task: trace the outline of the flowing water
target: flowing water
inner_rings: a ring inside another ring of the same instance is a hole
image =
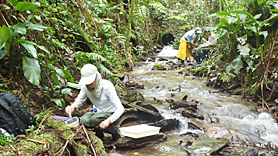
[[[257,142],[265,143],[270,141],[277,145],[278,143],[278,126],[271,117],[271,115],[260,109],[256,109],[257,104],[246,100],[241,100],[239,96],[235,96],[219,92],[212,88],[206,87],[204,78],[189,76],[178,74],[178,71],[156,71],[150,70],[156,62],[143,62],[140,67],[136,67],[133,72],[125,73],[131,76],[134,80],[144,85],[145,89],[139,90],[145,98],[145,99],[151,103],[155,98],[164,101],[171,98],[179,102],[183,96],[188,95],[188,100],[195,99],[199,100],[200,104],[198,113],[205,116],[205,120],[200,123],[210,125],[208,115],[218,122],[209,127],[224,127],[230,130],[235,138],[246,140],[250,143]],[[181,128],[166,133],[168,139],[161,143],[137,149],[123,150],[118,151],[113,155],[122,155],[126,156],[133,155],[143,156],[150,155],[154,156],[163,155],[167,156],[172,155],[174,156],[185,155],[185,152],[179,141],[185,139],[179,135],[188,132],[193,132],[199,134],[201,141],[194,141],[195,145],[190,152],[197,154],[205,154],[210,152],[213,148],[215,139],[205,137],[204,131],[198,130],[192,130],[188,129],[187,123],[194,120],[182,116],[169,108],[169,106],[166,102],[165,104],[158,104],[154,105],[166,119],[175,118],[181,121]],[[165,47],[158,56],[161,57],[166,57],[176,56],[177,51],[169,47]],[[170,91],[174,88],[180,88],[180,91]],[[172,57],[171,61],[177,62],[176,58]],[[160,64],[164,64],[169,61],[161,61]],[[171,97],[172,92],[175,96]]]

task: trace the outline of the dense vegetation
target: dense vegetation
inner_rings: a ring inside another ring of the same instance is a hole
[[[60,1],[62,0],[38,1],[34,2],[13,0],[1,0],[0,41],[0,70],[1,92],[11,92],[17,95],[28,106],[34,106],[46,109],[54,106],[62,108],[72,99],[71,89],[67,87],[67,82],[79,82],[79,70],[85,63],[91,63],[97,66],[104,76],[115,82],[113,75],[119,72],[131,69],[140,57],[152,55],[154,47],[161,44],[161,37],[169,32],[175,36],[174,47],[178,47],[180,37],[187,31],[197,26],[213,31],[218,35],[219,48],[218,46],[219,55],[208,60],[207,67],[219,66],[217,78],[229,85],[234,81],[240,81],[241,93],[245,98],[245,94],[253,95],[257,94],[262,100],[276,98],[272,90],[277,89],[278,77],[278,51],[277,44],[278,12],[278,2],[271,0],[210,0],[206,1],[198,0],[159,0],[155,1],[149,0],[90,0],[86,1],[80,0]],[[263,92],[269,92],[265,96]]]

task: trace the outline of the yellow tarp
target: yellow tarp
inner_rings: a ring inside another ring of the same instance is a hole
[[[186,58],[190,58],[191,57],[190,46],[191,45],[187,44],[188,42],[187,40],[183,40],[180,42],[179,51],[177,57],[181,59],[186,61]]]

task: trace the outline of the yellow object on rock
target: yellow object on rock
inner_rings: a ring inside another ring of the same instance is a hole
[[[187,40],[181,40],[180,42],[179,51],[177,57],[181,59],[186,61],[186,58],[190,58],[191,57],[190,46],[191,45],[189,45]]]

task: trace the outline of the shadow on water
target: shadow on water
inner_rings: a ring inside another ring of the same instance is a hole
[[[199,100],[199,114],[202,114],[206,119],[202,121],[195,120],[194,123],[199,122],[207,128],[210,127],[224,127],[229,130],[233,136],[233,140],[245,140],[250,143],[257,142],[265,143],[271,141],[276,144],[278,144],[278,137],[277,133],[278,127],[269,114],[256,109],[256,104],[245,100],[240,100],[239,97],[222,93],[214,89],[205,86],[205,79],[203,78],[191,76],[184,76],[178,73],[178,71],[153,71],[151,69],[156,62],[143,62],[140,67],[135,68],[133,72],[126,73],[139,83],[143,84],[145,88],[138,91],[146,98],[144,99],[151,103],[155,103],[153,99],[158,99],[164,101],[167,99],[181,100],[183,96],[188,95],[188,100],[193,99]],[[166,103],[162,104],[156,104],[154,106],[159,109],[160,113],[167,119],[175,118],[181,121],[182,125],[179,129],[166,133],[168,139],[164,142],[157,144],[147,146],[143,148],[117,151],[119,153],[113,153],[108,155],[123,155],[127,156],[132,155],[144,156],[147,155],[152,156],[163,155],[172,156],[186,155],[185,150],[180,144],[181,142],[185,142],[192,139],[180,135],[189,132],[197,133],[200,137],[199,140],[194,140],[194,146],[191,146],[191,153],[200,154],[206,154],[213,150],[217,142],[215,138],[209,138],[204,135],[204,130],[194,130],[188,129],[188,122],[194,120],[181,116],[181,114],[169,109],[169,104]],[[218,122],[211,125],[209,117]],[[179,91],[172,91],[173,88],[179,88]],[[173,58],[170,60],[176,62],[177,58]],[[172,53],[173,53],[172,48],[167,49]],[[165,56],[171,56],[163,51]],[[161,64],[164,64],[168,61],[162,61]]]

